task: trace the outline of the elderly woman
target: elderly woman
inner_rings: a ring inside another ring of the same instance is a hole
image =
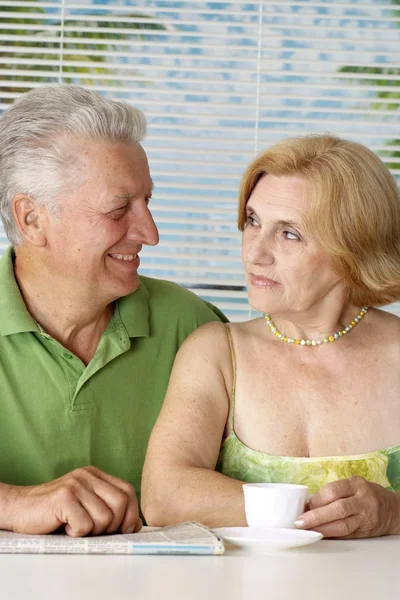
[[[250,305],[264,315],[248,322],[231,324],[209,323],[187,338],[177,357],[164,406],[150,440],[143,479],[143,510],[148,523],[156,526],[194,518],[212,527],[246,525],[241,482],[274,482],[306,484],[313,495],[309,510],[296,522],[298,527],[317,530],[329,537],[368,537],[400,532],[400,319],[377,308],[400,299],[400,200],[396,184],[386,167],[370,150],[358,144],[325,135],[286,140],[263,153],[247,168],[241,187],[239,207],[239,228],[243,231],[242,248]]]

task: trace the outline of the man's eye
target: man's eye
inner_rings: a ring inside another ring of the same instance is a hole
[[[113,210],[110,214],[113,219],[117,219],[121,217],[122,217],[126,210],[126,206],[124,206]]]

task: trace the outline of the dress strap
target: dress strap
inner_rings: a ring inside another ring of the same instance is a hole
[[[229,343],[231,354],[232,365],[233,375],[233,379],[231,395],[231,426],[230,431],[233,432],[234,430],[234,425],[235,403],[236,381],[236,358],[233,343],[231,331],[229,326],[226,322],[225,325],[227,332]]]

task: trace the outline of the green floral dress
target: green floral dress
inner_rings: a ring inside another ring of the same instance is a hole
[[[252,449],[245,445],[236,435],[234,429],[234,414],[236,371],[236,362],[229,327],[227,327],[232,356],[234,377],[232,393],[232,417],[231,432],[222,444],[216,469],[225,475],[249,483],[265,482],[276,483],[289,483],[307,485],[311,494],[315,493],[329,482],[357,475],[393,491],[400,492],[400,445],[385,449],[364,454],[347,456],[309,457],[294,457],[270,455]]]

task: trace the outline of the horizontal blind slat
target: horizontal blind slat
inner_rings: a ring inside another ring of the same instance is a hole
[[[176,10],[167,10],[147,8],[148,16],[130,15],[135,12],[135,8],[124,7],[124,15],[119,16],[114,9],[114,14],[98,14],[102,12],[108,13],[107,9],[99,6],[96,7],[96,13],[83,14],[70,8],[68,4],[65,4],[63,14],[66,21],[72,19],[77,22],[81,21],[86,22],[89,16],[98,23],[107,23],[111,18],[114,23],[135,24],[140,23],[162,25],[181,27],[194,26],[199,28],[199,21],[195,19],[179,19],[168,17],[168,14],[176,15]],[[265,26],[275,25],[284,27],[290,25],[292,21],[300,22],[309,20],[323,22],[324,26],[329,27],[326,23],[332,20],[336,21],[357,22],[359,27],[361,23],[366,25],[370,22],[377,23],[400,23],[400,18],[392,16],[382,17],[378,16],[356,15],[347,14],[341,17],[333,14],[318,15],[302,11],[295,16],[289,13],[279,13],[263,10],[262,19]],[[233,13],[228,11],[221,12],[219,16],[228,17],[242,17],[238,20],[232,19],[231,26],[258,27],[259,14],[255,11]],[[30,11],[17,13],[20,19],[51,19],[55,15]],[[213,14],[218,17],[218,13],[210,13],[206,11],[190,11],[182,9],[178,12],[185,15],[194,14],[201,19],[200,24],[206,15]],[[15,12],[0,10],[0,18],[15,18]],[[211,20],[207,21],[207,27],[221,27],[220,23]],[[269,16],[273,16],[273,23],[269,22]],[[278,18],[280,23],[274,22]],[[291,21],[286,24],[285,19]],[[251,18],[244,20],[246,16]],[[163,16],[158,16],[159,12]]]
[[[179,64],[164,64],[149,66],[143,62],[122,64],[108,62],[100,63],[95,63],[92,61],[76,60],[69,60],[63,59],[63,67],[87,68],[100,69],[107,69],[111,67],[115,70],[132,70],[132,68],[138,68],[145,67],[147,71],[158,73],[155,79],[165,76],[164,71],[169,72],[171,77],[173,72],[186,73],[193,75],[200,73],[212,73],[213,75],[226,74],[235,74],[238,76],[249,75],[254,77],[257,73],[249,70],[235,67],[219,67],[186,66]],[[9,64],[35,65],[50,66],[59,66],[59,60],[49,59],[39,59],[24,57],[22,63],[20,58],[14,58],[13,56],[2,59]],[[277,67],[271,69],[272,63],[287,64],[293,65],[298,64],[304,65],[305,60],[297,61],[294,59],[269,59],[268,64],[269,72],[279,73],[283,73],[281,69]],[[359,62],[349,65],[353,68],[361,68],[371,65],[367,62],[363,63]],[[361,79],[365,77],[365,73],[349,73],[350,78]],[[306,63],[313,64],[320,64],[319,59],[307,59]],[[389,80],[397,80],[398,75],[389,74],[384,76]],[[391,63],[385,62],[385,68],[397,67],[397,63]],[[344,61],[330,61],[332,65],[342,65]],[[374,79],[380,79],[375,76]],[[366,77],[367,80],[372,77]]]
[[[117,42],[119,47],[142,47],[147,48],[149,42],[142,39],[135,40],[98,38],[86,37],[88,38],[70,37],[63,35],[64,43],[68,45],[78,45],[85,44],[91,46],[101,43],[107,47],[107,44],[115,46]],[[192,40],[188,38],[184,43],[177,39],[171,42],[151,40],[151,53],[154,47],[161,47],[167,49],[171,47],[178,48],[198,50],[202,50],[205,46],[195,41],[198,36]],[[231,43],[227,44],[230,41],[222,36],[216,38],[220,43],[207,43],[206,50],[226,50],[226,46],[232,52],[237,50],[243,52],[258,52],[257,46],[245,46],[235,45]],[[32,36],[9,33],[6,37],[4,34],[0,34],[0,40],[19,41],[28,43],[30,41],[46,43],[50,41],[48,37],[37,35],[32,39]],[[309,38],[290,35],[272,34],[268,34],[268,41],[275,40],[280,42],[284,39],[286,43],[301,42],[309,44]],[[366,51],[363,45],[372,44],[380,46],[378,37],[376,40],[372,39],[359,38],[352,35],[350,40],[353,44],[357,44],[358,51]],[[393,53],[396,50],[398,42],[398,38],[396,34],[392,40],[386,39],[385,42],[386,47],[391,48]],[[318,32],[313,34],[312,43],[321,42],[323,48],[327,49],[327,42],[326,37],[318,36]],[[334,38],[329,38],[329,44],[337,43],[339,44],[343,42],[342,37]],[[367,52],[374,52],[379,53],[378,49],[369,48]],[[313,46],[308,49],[313,50]],[[54,40],[60,39],[56,37]]]
[[[211,32],[208,30],[204,32],[193,32],[168,30],[167,32],[162,30],[158,30],[142,27],[129,31],[129,35],[145,35],[151,37],[162,37],[196,38],[200,37],[206,39],[221,39],[221,34],[217,32]],[[68,25],[63,27],[60,25],[44,25],[25,24],[24,28],[31,31],[55,31],[76,32],[95,33],[99,31],[99,27],[80,27]],[[247,25],[248,29],[255,30],[247,34],[232,32],[224,33],[223,38],[227,40],[235,39],[249,42],[254,44],[254,38],[258,28],[258,24],[254,25]],[[288,27],[294,31],[301,31],[307,34],[313,33],[313,25],[306,27],[292,23],[288,25],[269,24],[267,28],[275,31],[284,30]],[[398,34],[389,27],[385,28],[374,27],[373,32],[378,33],[393,34],[393,40],[398,39]],[[343,33],[343,26],[332,26],[324,25],[324,29],[329,32]],[[107,27],[107,34],[118,34],[122,33],[127,34],[123,29]],[[4,30],[9,29],[9,30],[18,29],[17,25],[6,23],[2,23],[0,27]],[[356,27],[345,27],[346,33],[352,33],[360,29]],[[263,32],[262,39],[267,38],[268,34]],[[352,37],[353,42],[358,39]]]
[[[232,10],[226,7],[227,2],[214,2],[214,7],[208,6],[202,9],[196,7],[195,3],[191,2],[191,8],[185,8],[184,6],[169,8],[167,4],[168,0],[163,0],[162,7],[152,6],[147,2],[136,2],[135,5],[139,10],[145,9],[148,14],[155,12],[160,12],[164,14],[173,13],[187,14],[195,12],[197,14],[212,16],[244,16],[257,14],[261,2],[228,2],[233,6],[238,5],[248,7],[240,10]],[[116,4],[102,5],[90,3],[86,3],[76,4],[67,2],[66,6],[69,11],[78,10],[113,11],[119,11],[123,12],[127,11],[129,7]],[[348,14],[347,10],[358,10],[364,8],[370,11],[388,11],[393,12],[397,8],[393,5],[387,5],[380,3],[376,5],[372,4],[358,4],[335,2],[335,8],[347,8],[346,17]],[[268,6],[275,6],[279,8],[290,8],[297,7],[302,9],[317,8],[327,8],[327,3],[316,3],[307,1],[307,3],[301,2],[269,2]],[[13,6],[23,7],[58,8],[61,3],[43,2],[25,2],[13,0]],[[267,5],[263,10],[263,14],[270,14],[275,15],[277,11],[268,11]],[[2,0],[0,6],[10,6],[9,2]],[[171,3],[176,4],[175,0],[171,0]],[[223,5],[218,10],[218,4]],[[253,10],[248,9],[252,6]]]

